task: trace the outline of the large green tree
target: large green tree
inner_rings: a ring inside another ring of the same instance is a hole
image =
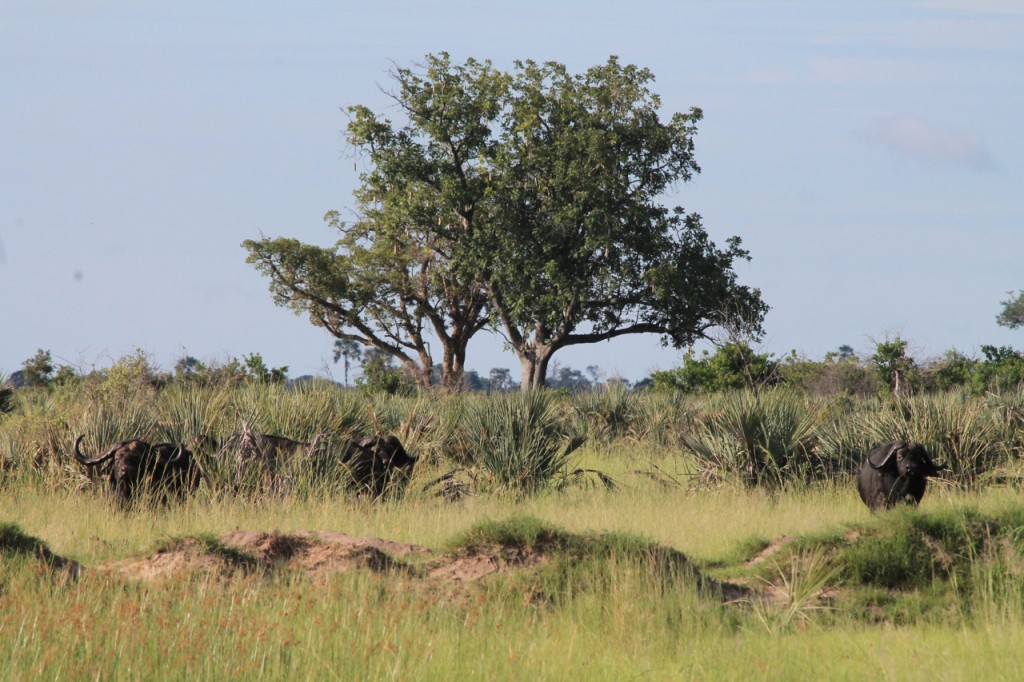
[[[758,291],[738,285],[732,262],[749,257],[735,236],[720,250],[709,238],[698,215],[660,204],[666,190],[699,172],[692,141],[702,112],[697,108],[661,120],[659,97],[647,88],[654,78],[650,71],[621,63],[614,58],[575,76],[559,63],[517,63],[495,159],[493,239],[483,271],[495,315],[521,363],[523,387],[543,385],[550,359],[560,348],[603,341],[629,334],[654,333],[678,348],[692,343],[723,322],[757,336],[766,310]]]
[[[443,384],[460,386],[468,340],[490,321],[520,358],[523,389],[544,385],[550,359],[560,348],[638,333],[654,333],[675,346],[688,345],[717,325],[741,323],[758,334],[766,307],[757,291],[737,284],[733,261],[749,257],[734,237],[720,250],[709,238],[698,215],[659,203],[667,189],[700,171],[693,157],[693,136],[702,113],[696,109],[661,120],[659,98],[647,88],[653,77],[648,70],[621,65],[616,58],[576,76],[557,63],[517,62],[509,73],[472,59],[458,66],[442,53],[413,68],[394,68],[391,96],[402,119],[398,124],[362,106],[350,108],[349,140],[369,165],[356,192],[357,219],[347,224],[332,212],[327,221],[343,235],[334,249],[324,249],[285,239],[246,241],[250,261],[269,276],[276,301],[304,313],[340,339],[353,340],[392,355],[428,385],[432,361],[427,332],[441,340]]]

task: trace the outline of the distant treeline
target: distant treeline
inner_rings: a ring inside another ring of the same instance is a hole
[[[679,366],[655,373],[633,384],[619,377],[610,376],[598,365],[589,365],[583,371],[553,362],[545,385],[551,389],[575,393],[616,385],[641,390],[669,389],[689,393],[707,393],[740,388],[756,391],[769,386],[784,386],[815,395],[843,394],[861,396],[892,393],[906,395],[963,388],[974,394],[1015,388],[1024,382],[1024,353],[1007,346],[982,345],[980,359],[952,349],[937,358],[917,359],[908,352],[908,342],[898,337],[891,341],[877,342],[870,356],[860,356],[845,344],[819,361],[798,356],[795,351],[781,358],[769,353],[760,353],[746,343],[725,343],[710,351],[685,353]],[[220,362],[203,362],[189,355],[178,360],[171,371],[160,370],[142,350],[117,360],[108,368],[83,373],[69,365],[55,365],[50,351],[41,349],[5,380],[0,373],[0,388],[7,384],[6,393],[0,390],[0,411],[11,388],[59,386],[89,378],[103,379],[120,374],[143,377],[156,388],[180,381],[205,385],[230,385],[248,383],[302,384],[312,382],[326,382],[348,387],[349,359],[358,359],[353,387],[367,394],[411,395],[417,392],[417,381],[384,354],[372,350],[335,358],[345,360],[344,383],[309,375],[289,379],[287,366],[270,368],[258,352]],[[486,377],[473,369],[464,372],[463,390],[467,392],[506,392],[520,389],[509,368],[492,368]],[[433,369],[440,375],[440,364]]]

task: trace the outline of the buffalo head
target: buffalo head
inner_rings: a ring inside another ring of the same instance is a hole
[[[404,478],[409,476],[416,460],[407,453],[398,438],[392,435],[377,435],[363,438],[350,443],[342,459],[343,464],[347,467],[351,475],[353,488],[360,493],[367,493],[374,498],[379,498],[392,489]]]

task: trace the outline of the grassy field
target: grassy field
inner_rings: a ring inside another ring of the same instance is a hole
[[[902,679],[1017,679],[1024,670],[1022,575],[1011,565],[992,594],[981,594],[983,558],[962,556],[971,588],[936,575],[892,593],[909,604],[894,604],[874,622],[863,617],[864,599],[886,600],[862,584],[844,589],[869,595],[847,596],[826,607],[796,594],[789,603],[727,603],[687,582],[666,581],[642,561],[612,556],[603,567],[572,575],[556,600],[526,598],[550,576],[502,576],[459,601],[400,576],[345,572],[317,582],[286,574],[215,581],[199,575],[143,585],[88,572],[75,582],[47,569],[34,555],[6,553],[0,574],[0,647],[9,678],[92,679],[187,678],[450,679],[454,676],[494,679],[760,678]],[[170,538],[223,532],[236,528],[281,530],[332,529],[443,548],[480,522],[529,515],[548,525],[581,535],[594,531],[625,531],[679,550],[707,573],[723,578],[746,573],[740,566],[758,546],[785,535],[809,539],[887,523],[885,516],[872,518],[849,491],[815,490],[773,496],[740,490],[700,493],[636,490],[545,495],[518,504],[488,496],[456,505],[421,499],[380,507],[341,499],[269,504],[262,507],[194,502],[179,508],[125,513],[111,510],[105,500],[81,495],[5,490],[0,497],[4,517],[57,553],[90,565],[148,553]],[[1016,492],[993,489],[979,496],[938,492],[909,517],[938,518],[965,509],[991,519],[1017,507]],[[781,558],[765,574],[784,573],[795,565]],[[803,563],[787,576],[799,582]]]
[[[1021,679],[1024,675],[1024,511],[1014,476],[1021,453],[1020,427],[1002,401],[952,396],[892,407],[780,398],[769,408],[720,397],[699,402],[677,398],[562,399],[532,406],[523,421],[536,425],[527,442],[500,442],[478,424],[501,423],[502,414],[487,405],[408,399],[363,406],[352,396],[248,390],[248,394],[142,395],[29,395],[0,425],[0,542],[0,675],[6,679],[901,679]],[[122,510],[68,458],[74,432],[88,432],[96,442],[145,433],[230,432],[241,413],[299,439],[325,427],[396,432],[422,460],[403,493],[376,502],[328,489],[283,495],[229,494],[215,475],[184,503]],[[314,578],[282,567],[264,572],[185,573],[173,579],[138,581],[101,568],[128,558],[145,558],[188,537],[224,553],[215,538],[237,529],[287,533],[330,530],[433,548],[432,561],[487,551],[537,558],[460,586],[424,579],[426,560],[411,559],[400,570],[336,572]],[[954,463],[953,475],[932,485],[919,508],[871,515],[857,497],[849,460],[887,424],[900,433],[924,433],[936,458]],[[582,432],[590,438],[552,471],[535,470],[526,492],[473,454],[484,446],[516,459]],[[751,413],[779,437],[765,438],[758,480],[746,476],[742,438]],[[429,482],[455,466],[467,493],[454,503],[436,495]],[[75,579],[47,551],[85,566]],[[611,490],[594,474],[568,475],[571,471],[601,472],[616,482]]]

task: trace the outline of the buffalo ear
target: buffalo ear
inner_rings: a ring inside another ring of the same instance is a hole
[[[901,441],[890,444],[887,449],[879,448],[868,454],[868,463],[876,470],[883,468],[889,461],[896,452],[905,447],[905,443]],[[880,453],[881,455],[881,461],[875,461]]]

